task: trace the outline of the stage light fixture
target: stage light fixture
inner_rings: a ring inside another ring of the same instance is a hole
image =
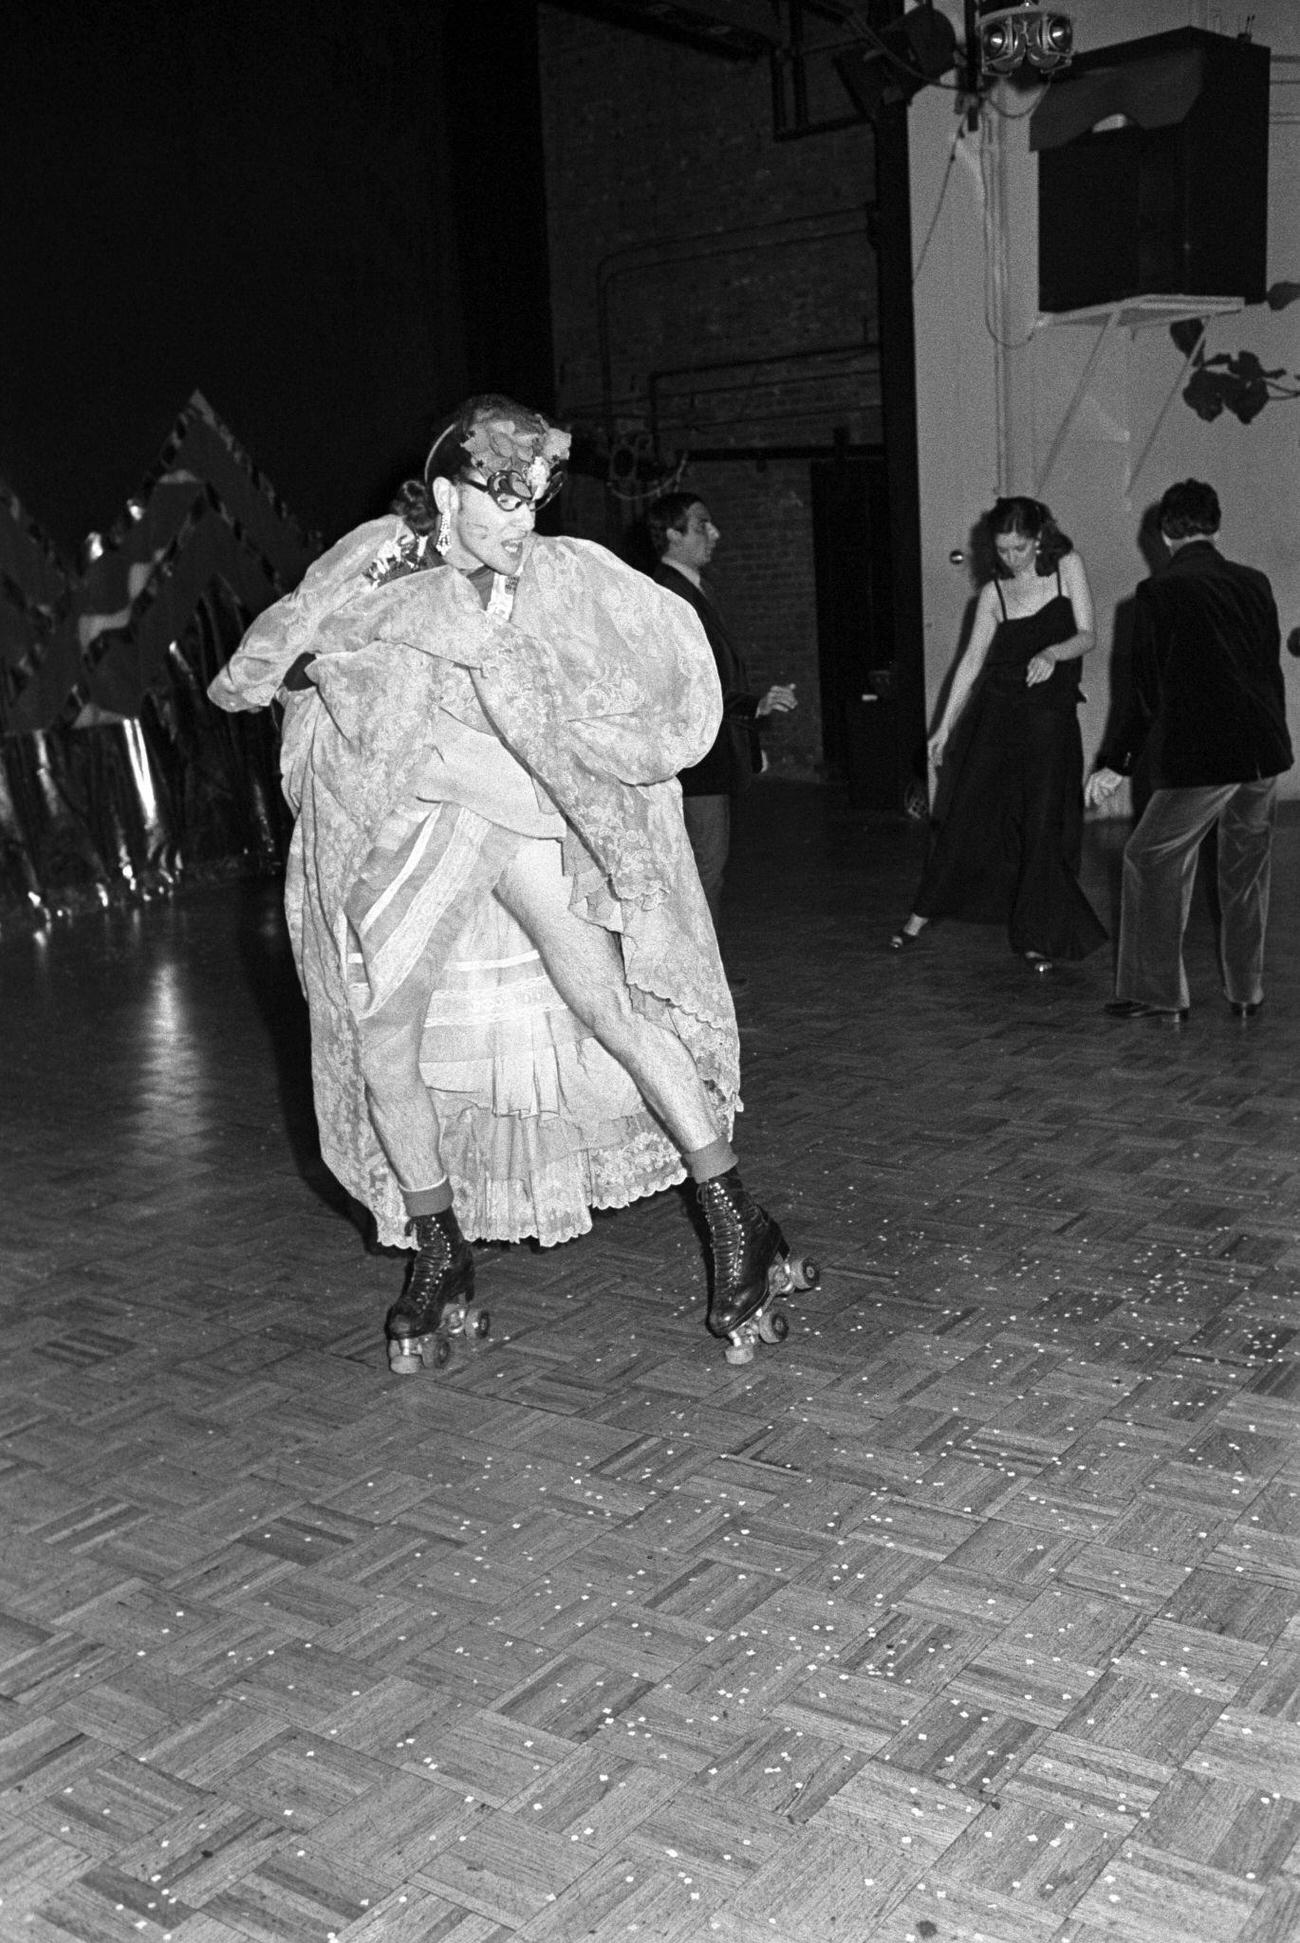
[[[956,32],[948,18],[926,0],[871,34],[864,44],[836,57],[832,63],[857,110],[873,120],[882,109],[908,104],[925,85],[935,82],[957,64]]]
[[[999,76],[1011,74],[1026,64],[1047,75],[1068,64],[1073,52],[1073,24],[1068,15],[1041,12],[1038,0],[1017,0],[1016,4],[982,9],[978,27],[979,63],[982,72]]]
[[[1073,26],[1069,16],[1048,14],[1029,21],[1026,30],[1026,57],[1031,65],[1047,73],[1070,62],[1073,51]]]

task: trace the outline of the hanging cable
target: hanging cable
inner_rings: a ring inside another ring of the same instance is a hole
[[[955,162],[958,145],[965,131],[964,124],[959,123],[950,145],[949,154],[934,211],[914,267],[912,282],[914,288],[919,278],[925,259],[942,211]]]
[[[993,219],[993,195],[989,172],[990,144],[987,124],[981,120],[979,154],[984,253],[984,323],[987,335],[1001,349],[1010,351],[1025,348],[1034,338],[1033,326],[1021,339],[1010,339],[1001,335],[994,321],[994,295],[1006,288],[1000,265]]]

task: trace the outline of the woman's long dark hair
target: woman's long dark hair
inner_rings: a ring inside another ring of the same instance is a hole
[[[1046,504],[1030,497],[1017,495],[998,499],[987,517],[987,530],[992,541],[1011,533],[1036,542],[1036,569],[1042,577],[1054,573],[1061,560],[1073,550],[1073,542],[1059,527]],[[997,575],[1004,578],[1010,577],[1010,569],[1006,568],[994,549]]]
[[[404,481],[391,507],[417,535],[436,531],[440,518],[433,494],[433,482],[437,477],[458,478],[468,465],[466,442],[481,419],[507,418],[531,430],[545,430],[549,421],[504,394],[478,394],[465,399],[436,437],[427,456],[422,478]]]

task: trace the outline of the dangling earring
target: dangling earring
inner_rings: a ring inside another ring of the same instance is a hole
[[[436,552],[443,557],[449,552],[452,540],[451,524],[449,513],[445,508],[441,514],[434,544]]]

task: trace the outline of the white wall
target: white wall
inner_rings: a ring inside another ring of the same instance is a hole
[[[1097,340],[1096,327],[1037,327],[1037,164],[1028,149],[1028,118],[1038,90],[1003,87],[973,134],[956,116],[954,95],[930,87],[915,98],[910,111],[925,628],[928,691],[932,708],[951,665],[972,589],[967,569],[950,563],[951,550],[966,549],[971,524],[1001,490],[1035,493],[1047,500],[1086,560],[1097,606],[1098,648],[1085,665],[1084,751],[1090,760],[1108,716],[1110,650],[1116,608],[1147,570],[1136,545],[1140,517],[1170,481],[1191,475],[1212,481],[1225,508],[1221,546],[1271,575],[1285,632],[1300,621],[1300,402],[1274,401],[1247,427],[1227,412],[1207,425],[1180,398],[1182,358],[1166,328],[1109,332],[1045,484],[1042,473]],[[1275,60],[1271,112],[1268,281],[1300,281],[1300,67]],[[1183,0],[1054,0],[1058,10],[1072,14],[1078,51],[1187,25],[1235,33],[1242,9]],[[1267,367],[1300,374],[1300,308],[1275,312],[1260,304],[1208,325],[1208,352],[1251,349]],[[1300,55],[1300,7],[1292,0],[1254,0],[1255,37],[1277,55]],[[1300,663],[1284,655],[1294,738],[1300,750]],[[1300,796],[1299,768],[1283,781],[1283,794]],[[1135,481],[1128,478],[1158,424],[1155,439]],[[960,0],[940,0],[961,31]]]

